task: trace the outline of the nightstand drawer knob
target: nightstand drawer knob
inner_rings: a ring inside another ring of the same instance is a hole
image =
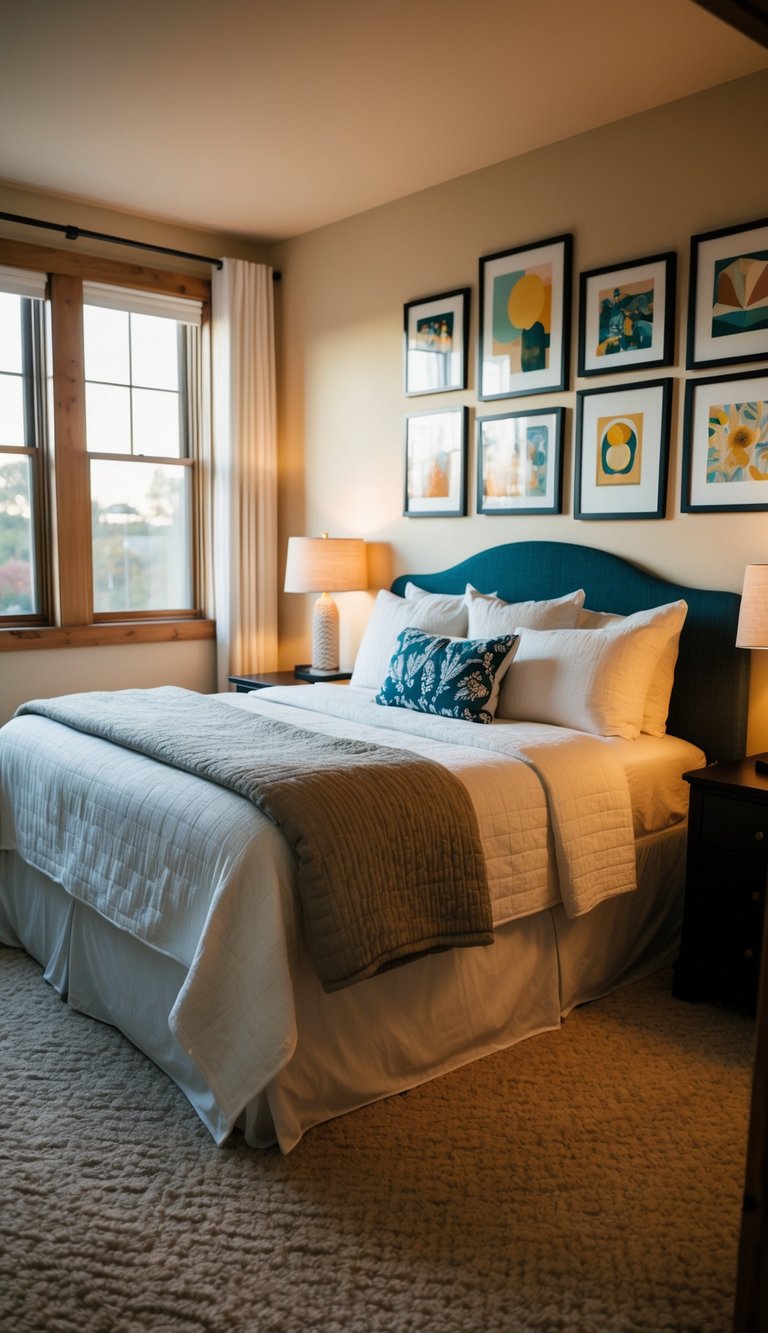
[[[759,843],[763,841],[765,836],[763,831],[759,830],[755,833],[755,841]]]
[[[748,948],[744,950],[744,958],[748,960],[752,959],[754,957],[754,953],[752,949]]]
[[[759,902],[761,897],[760,892],[756,890],[752,892],[751,896],[752,902]]]

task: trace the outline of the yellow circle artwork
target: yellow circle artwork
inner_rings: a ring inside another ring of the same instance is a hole
[[[618,417],[598,418],[596,470],[596,486],[640,485],[642,468],[642,445],[643,413]]]
[[[547,295],[546,289],[541,277],[536,274],[530,273],[522,276],[515,284],[510,293],[508,301],[508,313],[511,324],[518,329],[530,329],[535,323],[543,318]]]

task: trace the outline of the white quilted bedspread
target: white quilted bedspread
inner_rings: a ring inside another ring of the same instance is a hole
[[[251,1094],[249,1070],[258,1068],[260,1087],[288,1060],[294,1040],[291,962],[297,946],[291,852],[278,830],[242,796],[37,716],[24,716],[11,721],[0,731],[0,849],[11,849],[115,924],[190,969],[169,1020],[175,1035],[206,1077],[221,1109],[233,1119]],[[625,770],[610,748],[591,736],[536,724],[478,725],[378,707],[364,691],[317,685],[218,697],[230,704],[333,734],[345,734],[406,748],[446,764],[466,785],[477,812],[496,924],[525,916],[562,901],[569,915],[580,915],[607,898],[635,888],[633,818]]]
[[[548,907],[562,899],[569,915],[584,914],[603,899],[636,887],[632,814],[626,778],[617,758],[597,739],[578,732],[537,724],[498,724],[489,726],[376,705],[370,692],[335,686],[307,685],[226,697],[237,705],[289,721],[299,713],[299,723],[329,733],[356,737],[409,750],[448,766],[468,788],[477,816],[488,869],[495,924]],[[549,843],[550,815],[555,858]]]

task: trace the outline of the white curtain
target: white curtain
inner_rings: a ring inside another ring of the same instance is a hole
[[[213,496],[213,555],[218,681],[218,690],[227,691],[229,675],[277,669],[278,552],[277,547],[277,459],[273,276],[271,267],[225,258],[222,269],[212,274]]]

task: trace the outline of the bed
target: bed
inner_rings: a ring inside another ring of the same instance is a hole
[[[304,870],[304,844],[239,788],[99,731],[114,696],[89,695],[22,713],[0,729],[0,944],[23,948],[41,964],[46,979],[78,1011],[116,1026],[176,1082],[218,1144],[236,1130],[255,1148],[292,1149],[310,1128],[560,1025],[572,1008],[673,962],[681,925],[687,807],[686,770],[745,753],[749,655],[735,648],[739,596],[676,585],[596,549],[563,543],[519,542],[490,548],[445,571],[402,576],[378,596],[349,687],[327,683],[192,699],[192,705],[239,743],[265,729],[342,746],[390,759],[395,752],[432,774],[439,768],[471,808],[486,870],[491,929],[459,941],[427,931],[381,966],[325,977],[313,947],[312,904],[296,886]],[[464,644],[500,644],[491,726],[477,726],[465,712],[376,700],[386,689],[403,690],[403,651],[423,642],[429,654],[464,651]],[[621,673],[631,669],[641,695],[634,732],[600,735],[602,708],[636,708],[630,700],[606,702]],[[661,645],[673,646],[663,725],[645,731]],[[601,697],[573,713],[588,650],[601,664]],[[428,819],[409,805],[390,843],[418,841]],[[67,704],[99,717],[93,733],[55,710]],[[176,706],[176,693],[139,692],[138,705]],[[644,678],[633,655],[640,642],[656,663]],[[353,829],[349,842],[369,842]]]

